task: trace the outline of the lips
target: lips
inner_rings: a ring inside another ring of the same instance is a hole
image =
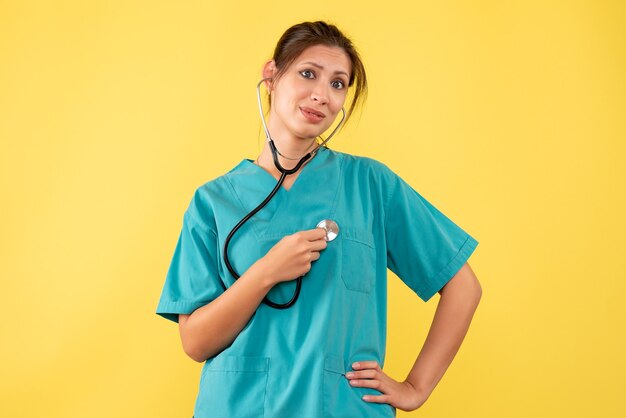
[[[307,107],[300,107],[300,109],[306,113],[312,114],[320,117],[323,118],[325,117],[325,114],[321,112],[311,108]]]
[[[325,116],[324,114],[311,108],[305,107],[300,107],[301,112],[305,119],[309,122],[313,123],[317,123],[323,120]]]

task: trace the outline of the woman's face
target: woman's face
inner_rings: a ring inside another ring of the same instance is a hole
[[[345,102],[351,71],[351,63],[349,58],[342,48],[321,45],[315,45],[304,50],[271,88],[271,106],[270,119],[275,127],[287,134],[286,130],[294,137],[304,139],[317,137],[328,129],[333,123]],[[264,77],[271,77],[275,69],[272,60],[264,68]]]

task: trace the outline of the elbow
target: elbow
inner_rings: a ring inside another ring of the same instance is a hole
[[[205,361],[206,359],[199,351],[199,350],[191,348],[187,346],[183,345],[183,349],[186,355],[196,362],[201,363]]]
[[[201,356],[198,349],[197,348],[196,344],[194,344],[187,338],[185,338],[182,334],[181,336],[181,341],[183,350],[185,354],[193,360],[197,362],[201,362],[202,361]]]
[[[189,342],[183,342],[183,349],[186,355],[196,362],[202,363],[220,353],[222,350],[207,349],[206,347],[202,347],[197,344],[193,344]]]
[[[201,363],[205,361],[207,357],[205,353],[201,348],[199,344],[187,334],[181,331],[181,341],[183,350],[186,355],[196,362]]]
[[[193,323],[189,322],[189,315],[179,315],[179,333],[182,346],[184,353],[193,360],[199,363],[204,362],[209,357],[206,353],[206,347],[203,347],[200,341],[197,337],[197,333],[194,332]]]

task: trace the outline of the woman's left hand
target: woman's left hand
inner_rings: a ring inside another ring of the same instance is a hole
[[[374,389],[382,393],[381,395],[367,395],[363,398],[366,402],[379,403],[386,403],[404,411],[411,411],[419,408],[429,398],[429,393],[425,393],[420,391],[407,381],[399,382],[386,375],[376,361],[360,361],[352,365],[354,371],[346,373],[346,377],[349,381],[349,384],[354,387],[365,387]]]

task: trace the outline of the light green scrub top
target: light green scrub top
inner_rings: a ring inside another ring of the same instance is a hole
[[[382,369],[385,359],[387,307],[387,268],[391,270],[423,300],[427,301],[449,281],[468,259],[479,243],[438,210],[384,164],[370,158],[351,155],[323,147],[303,168],[289,191],[281,187],[271,201],[236,232],[229,245],[229,259],[240,276],[284,236],[315,227],[322,219],[333,219],[339,226],[338,238],[329,242],[303,279],[300,297],[291,308],[280,310],[261,304],[232,344],[203,364],[194,411],[195,418],[224,417],[319,417],[372,418],[395,417],[396,409],[388,404],[369,403],[361,399],[364,394],[381,394],[376,389],[352,387],[343,375],[355,361],[377,361]],[[262,201],[276,185],[276,180],[267,171],[245,158],[229,172],[198,187],[183,217],[182,228],[166,278],[156,313],[177,323],[179,313],[189,314],[214,300],[235,282],[222,258],[225,239],[233,227]],[[267,295],[274,303],[285,303],[291,299],[296,284],[295,280],[278,284]]]

